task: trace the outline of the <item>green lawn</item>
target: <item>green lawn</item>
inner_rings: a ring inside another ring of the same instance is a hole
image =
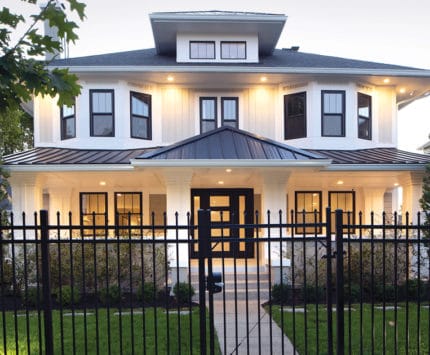
[[[121,349],[123,354],[141,354],[199,354],[200,340],[199,331],[200,327],[198,307],[194,307],[191,314],[192,328],[192,340],[190,345],[190,314],[182,314],[178,316],[176,310],[170,310],[168,317],[165,309],[146,309],[144,313],[140,310],[134,310],[133,321],[129,310],[123,310],[123,315],[119,317],[116,309],[99,309],[97,319],[95,310],[87,310],[86,325],[81,311],[75,311],[75,323],[73,328],[72,317],[67,315],[71,311],[63,311],[62,317],[59,311],[53,311],[54,344],[55,354],[61,354],[62,346],[65,354],[109,354],[119,354]],[[16,337],[15,326],[15,318],[13,312],[6,312],[6,354],[16,354],[16,342],[20,354],[39,353],[40,348],[38,327],[39,319],[43,323],[43,316],[39,318],[37,312],[30,312],[29,320],[29,332],[27,330],[27,318],[23,315],[16,318],[18,330]],[[0,355],[5,353],[3,338],[3,317],[0,313]],[[219,345],[216,339],[217,354],[219,354]],[[73,344],[73,332],[75,336],[75,344]],[[27,334],[29,334],[29,345],[27,341]],[[63,345],[61,341],[63,333]]]
[[[414,303],[410,303],[407,309],[405,304],[398,304],[397,315],[394,310],[385,310],[385,321],[383,310],[375,308],[372,321],[372,306],[364,303],[360,312],[360,304],[352,304],[352,311],[345,310],[345,353],[360,354],[372,354],[372,344],[374,354],[384,354],[384,337],[385,339],[385,354],[395,354],[395,348],[398,354],[429,354],[429,307],[420,306],[420,314],[418,319],[418,306]],[[281,326],[281,317],[283,313],[284,332],[295,345],[300,354],[327,354],[327,315],[325,306],[308,305],[306,309],[306,327],[305,323],[305,315],[303,311],[303,306],[298,306],[295,315],[295,340],[293,328],[293,314],[290,307],[284,306],[284,310],[281,315],[281,306],[272,306],[272,315],[277,324]],[[333,331],[336,335],[336,312],[333,312]],[[336,337],[334,337],[334,353],[336,353]],[[360,333],[360,318],[362,322],[362,328]],[[307,332],[307,340],[305,336],[305,328]],[[362,310],[362,318],[360,315]]]

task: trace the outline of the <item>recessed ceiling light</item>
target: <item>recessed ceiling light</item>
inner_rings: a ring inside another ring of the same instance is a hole
[[[337,185],[342,185],[345,183],[341,180],[338,180],[337,183]]]
[[[219,186],[220,185],[223,185],[224,183],[224,181],[220,181],[222,180],[218,181]]]
[[[390,79],[388,78],[386,78],[382,81],[386,84],[390,82]]]
[[[167,81],[171,82],[174,81],[174,77],[170,75],[167,77]]]
[[[228,173],[232,172],[232,169],[231,168],[227,168],[225,171]]]
[[[106,182],[104,181],[100,181],[99,184],[101,186],[106,186]]]
[[[399,186],[399,183],[394,183],[394,186]]]
[[[267,77],[266,76],[262,76],[260,79],[261,82],[266,82],[267,81]]]
[[[406,89],[404,88],[400,88],[399,91],[401,94],[405,93],[406,91]]]

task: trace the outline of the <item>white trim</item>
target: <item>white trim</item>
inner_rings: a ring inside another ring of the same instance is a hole
[[[241,167],[321,167],[321,168],[329,166],[333,160],[329,159],[322,159],[317,161],[313,160],[279,160],[271,159],[273,160],[259,159],[240,160],[232,159],[189,159],[191,160],[184,159],[180,160],[176,159],[131,159],[131,165],[138,167],[224,167],[228,166]]]
[[[36,165],[7,165],[7,164],[2,167],[12,172],[48,172],[53,171],[57,172],[64,171],[68,171],[72,172],[79,171],[130,171],[134,170],[134,167],[128,164],[58,164]]]
[[[328,171],[424,171],[426,164],[425,163],[421,164],[332,164],[325,169]]]

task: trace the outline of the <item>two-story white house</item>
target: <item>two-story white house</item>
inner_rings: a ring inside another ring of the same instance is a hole
[[[430,156],[397,150],[397,109],[430,94],[430,71],[407,67],[305,53],[295,48],[275,49],[287,18],[279,14],[213,11],[152,13],[150,17],[156,48],[67,59],[54,60],[49,67],[67,68],[79,77],[82,90],[73,107],[58,107],[55,99],[36,97],[34,105],[35,149],[6,157],[5,163],[11,174],[13,208],[17,222],[22,211],[30,213],[47,207],[52,221],[60,210],[63,224],[68,222],[68,212],[72,211],[73,223],[86,225],[114,223],[116,213],[121,224],[150,223],[154,211],[156,224],[162,222],[162,212],[167,211],[168,223],[174,223],[178,211],[178,224],[186,224],[188,211],[194,216],[198,208],[211,208],[214,221],[223,213],[223,219],[244,222],[243,210],[251,219],[255,210],[275,212],[273,217],[276,221],[279,209],[290,218],[290,210],[306,212],[305,219],[323,219],[325,206],[352,211],[356,218],[362,210],[367,221],[372,210],[379,219],[383,211],[407,210],[414,216],[419,209],[424,167]],[[236,244],[224,253],[254,260],[255,250]],[[261,221],[265,222],[266,214],[261,212]],[[298,221],[304,220],[301,214],[296,216]]]

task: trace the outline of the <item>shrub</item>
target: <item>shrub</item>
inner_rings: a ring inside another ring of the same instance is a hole
[[[428,295],[428,285],[425,281],[417,279],[412,279],[405,282],[399,286],[399,291],[398,289],[399,299],[406,300],[406,299],[415,301],[419,300],[423,300],[427,299]]]
[[[359,302],[360,300],[360,285],[355,283],[351,283],[351,285],[347,284],[345,284],[344,294],[345,298],[346,301],[355,302]]]
[[[35,286],[32,286],[23,291],[23,301],[26,306],[35,307],[42,304],[43,300],[43,293],[41,285],[39,288]]]
[[[173,292],[175,296],[178,303],[183,304],[189,303],[190,300],[193,295],[194,297],[195,291],[192,285],[188,283],[184,282],[179,282],[177,283],[176,283],[173,289]]]
[[[272,287],[272,301],[275,303],[286,303],[290,301],[291,295],[291,290],[289,285],[285,284],[274,284]]]
[[[71,286],[62,286],[56,290],[56,299],[61,305],[66,306],[78,303],[80,298],[79,290],[73,287],[73,291]]]
[[[121,291],[119,286],[117,285],[111,285],[113,286],[109,286],[109,288],[104,288],[99,291],[99,300],[104,304],[114,304],[119,302],[121,297]]]
[[[309,303],[317,303],[325,301],[325,290],[323,286],[306,285],[302,290],[302,294],[303,300]]]
[[[153,303],[156,301],[157,295],[156,287],[155,287],[154,283],[148,282],[146,282],[139,286],[139,287],[137,291],[137,296],[138,300],[142,301],[145,303]]]

